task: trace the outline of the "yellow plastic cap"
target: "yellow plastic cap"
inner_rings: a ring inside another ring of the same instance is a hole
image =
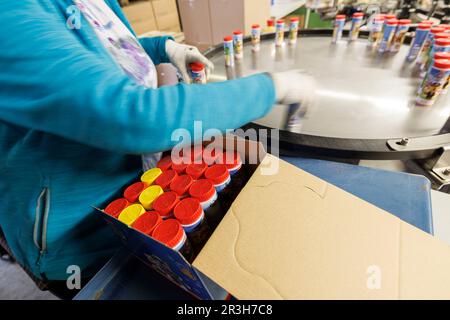
[[[152,207],[153,202],[162,194],[163,194],[163,190],[160,186],[156,185],[153,185],[147,188],[140,194],[139,199],[140,202],[145,209],[150,210]]]
[[[128,225],[130,225],[142,214],[146,211],[142,205],[138,204],[132,204],[123,210],[120,214],[118,218],[119,220],[120,221]]]
[[[157,179],[162,172],[163,171],[159,168],[152,168],[145,172],[141,177],[141,181],[146,183],[150,185]]]

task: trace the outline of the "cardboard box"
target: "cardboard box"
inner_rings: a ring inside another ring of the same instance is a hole
[[[179,18],[177,9],[176,0],[153,0],[151,1],[156,22],[158,30],[163,31],[167,31],[178,32],[181,30],[180,27]]]
[[[247,184],[242,190],[221,222],[192,264],[187,263],[183,257],[171,249],[107,215],[103,215],[121,237],[130,250],[153,268],[186,290],[202,299],[221,298],[227,292],[240,299],[450,299],[450,248],[430,235],[400,220],[394,216],[330,184],[271,155],[265,154],[261,145],[255,142],[237,139],[238,150],[245,158],[262,159]],[[233,144],[227,142],[227,149]]]
[[[150,1],[139,1],[131,4],[122,8],[124,13],[137,35],[150,31],[157,29],[157,24],[155,19],[152,5]]]
[[[188,43],[199,46],[210,46],[219,44],[223,41],[223,37],[227,35],[231,35],[233,31],[239,29],[243,31],[249,36],[252,24],[258,23],[262,26],[266,25],[266,20],[270,18],[270,0],[178,0],[182,24],[186,39]]]
[[[178,0],[178,4],[180,12],[180,16],[186,43],[207,48],[213,43],[212,38],[211,19],[209,9],[209,0]]]

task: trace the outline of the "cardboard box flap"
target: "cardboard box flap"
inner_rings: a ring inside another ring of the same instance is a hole
[[[421,293],[411,289],[414,276],[426,271],[431,266],[423,265],[416,275],[412,267],[420,257],[413,257],[418,252],[413,244],[406,246],[405,242],[417,236],[417,242],[426,242],[430,240],[428,235],[402,222],[394,216],[279,159],[279,169],[276,175],[263,175],[261,166],[256,171],[202,251],[194,262],[194,266],[239,299],[327,299],[356,298],[371,299],[409,297],[417,293],[425,296],[435,289],[434,285]],[[449,255],[448,248],[443,247],[431,238],[431,243],[422,246],[436,248],[435,256]],[[449,268],[439,269],[445,265],[435,268],[434,272],[442,275]],[[450,285],[445,291],[444,287],[441,292],[450,296]],[[400,272],[405,273],[406,277],[400,276]],[[272,161],[276,158],[266,155]]]
[[[450,299],[450,257],[448,245],[439,241],[429,234],[421,232],[414,227],[403,222],[401,228],[402,233],[401,244],[400,271],[401,269],[400,284],[400,299]]]

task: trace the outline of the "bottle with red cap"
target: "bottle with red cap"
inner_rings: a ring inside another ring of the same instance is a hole
[[[153,231],[152,236],[154,239],[162,243],[183,255],[186,260],[190,263],[194,260],[194,252],[181,223],[175,219],[167,219],[157,225]]]
[[[194,62],[189,65],[190,69],[190,75],[192,83],[199,84],[206,84],[207,81],[206,76],[205,66],[203,63],[199,62]]]
[[[259,24],[253,24],[252,27],[251,31],[251,35],[252,51],[256,52],[260,50],[261,29],[261,28]]]
[[[290,17],[289,36],[289,44],[293,45],[294,44],[297,42],[299,26],[299,18],[297,17],[292,17],[291,19]]]
[[[204,174],[208,166],[205,162],[202,162],[197,164],[195,163],[190,164],[186,169],[186,174],[190,176],[193,180],[197,180],[203,177]]]
[[[235,58],[239,60],[243,58],[243,35],[242,31],[238,30],[235,30],[233,33],[233,40],[234,48]]]
[[[446,60],[450,60],[450,52],[439,52],[434,54],[434,60],[438,60],[441,59]],[[449,75],[446,80],[442,88],[439,93],[440,94],[445,94],[447,93],[450,82],[450,75]]]
[[[391,46],[395,31],[398,23],[398,19],[389,19],[385,25],[384,31],[380,43],[378,50],[378,52],[383,53],[389,51]]]
[[[441,34],[436,34],[435,37],[434,42],[430,51],[430,55],[431,55],[427,60],[424,65],[421,75],[423,78],[429,71],[431,66],[434,62],[434,57],[436,53],[443,52],[450,52],[450,38],[448,37],[437,37]],[[444,33],[444,35],[449,35],[450,37],[450,34]]]
[[[186,234],[192,245],[195,254],[199,252],[203,247],[209,238],[211,234],[211,230],[206,219],[205,218],[205,214],[198,199],[193,198],[189,197],[182,200],[177,204],[174,210],[174,215],[176,219],[180,222],[183,227]]]
[[[399,51],[403,43],[406,36],[407,31],[408,32],[411,21],[410,19],[401,19],[399,20],[398,21],[398,25],[393,38],[392,43],[390,47],[390,51],[395,53]]]
[[[163,171],[167,171],[167,170],[171,169],[172,163],[171,155],[166,155],[159,160],[157,164],[157,168],[159,168]]]
[[[163,171],[160,176],[156,179],[154,183],[157,185],[158,185],[165,191],[170,191],[170,185],[175,179],[178,175],[176,171],[174,170],[165,170],[167,171]]]
[[[231,182],[229,187],[230,191],[230,198],[233,202],[237,195],[241,190],[247,181],[249,177],[247,172],[243,169],[243,163],[241,157],[239,153],[235,151],[225,151],[222,155],[222,159],[223,159],[222,163],[225,164],[231,177]]]
[[[410,49],[406,58],[408,62],[409,61],[414,61],[417,57],[430,31],[431,25],[426,23],[420,23],[416,29],[414,38],[411,43]]]
[[[334,24],[332,39],[332,43],[335,43],[339,41],[342,37],[342,35],[345,23],[346,17],[345,15],[336,15],[335,19]]]
[[[212,182],[217,192],[221,192],[225,190],[231,181],[231,177],[228,170],[227,166],[224,164],[214,164],[205,171],[205,178]]]
[[[104,212],[111,216],[115,218],[119,218],[118,217],[123,210],[131,204],[127,199],[123,198],[120,198],[115,200],[108,204],[108,205],[104,210]]]
[[[142,182],[137,182],[133,184],[126,188],[123,195],[125,199],[127,199],[130,203],[134,203],[138,201],[140,194],[149,186],[147,183],[140,181]]]
[[[163,221],[161,217],[158,212],[152,211],[148,211],[150,212],[146,212],[141,215],[132,223],[131,227],[147,235],[152,236],[152,234],[157,225],[158,225]]]
[[[429,32],[421,49],[418,56],[416,63],[418,66],[422,67],[426,61],[428,59],[430,50],[434,40],[434,35],[441,33],[445,31],[445,29],[440,27],[432,27]]]
[[[378,45],[380,40],[381,40],[382,30],[384,22],[384,15],[377,15],[373,20],[371,25],[370,28],[370,32],[368,38],[369,46],[374,47]]]
[[[352,17],[352,22],[349,34],[349,41],[353,41],[357,39],[359,35],[360,28],[362,23],[362,20],[364,16],[364,13],[360,12],[355,12]]]
[[[174,179],[170,185],[170,189],[177,194],[180,198],[184,198],[188,196],[189,194],[189,189],[191,185],[192,185],[194,181],[192,177],[190,175],[184,174],[180,175]]]
[[[268,33],[272,33],[275,32],[276,28],[275,30],[275,24],[274,20],[270,19],[268,21],[267,19],[266,25],[267,23],[266,30],[264,30]]]
[[[278,46],[282,46],[284,42],[285,23],[283,19],[279,19],[276,24],[275,45]]]
[[[234,51],[233,38],[230,36],[225,36],[223,41],[224,49],[225,65],[230,67],[234,66]]]
[[[165,192],[161,195],[154,201],[153,206],[152,205],[153,210],[157,211],[163,219],[167,219],[173,216],[173,211],[175,207],[179,202],[179,198],[178,194],[173,191],[168,191],[170,192]]]
[[[222,219],[225,213],[219,201],[217,201],[218,195],[213,183],[206,179],[201,179],[193,182],[189,189],[189,193],[192,198],[198,199],[206,215],[207,220],[212,229],[214,229]]]
[[[450,74],[450,60],[437,59],[439,60],[435,60],[427,75],[421,85],[419,89],[418,95],[416,99],[417,104],[425,106],[429,106],[433,105],[438,96],[442,90]]]

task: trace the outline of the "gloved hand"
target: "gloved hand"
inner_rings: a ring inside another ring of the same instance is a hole
[[[177,67],[181,74],[185,82],[190,83],[190,77],[188,72],[189,64],[195,62],[200,62],[204,64],[207,78],[214,67],[213,63],[200,53],[196,47],[182,44],[179,44],[172,40],[166,40],[166,52],[169,59],[172,64]]]
[[[282,72],[270,74],[274,82],[276,97],[276,102],[279,104],[283,104],[288,105],[298,103],[302,105],[309,105],[313,100],[316,87],[316,82],[311,76],[301,72],[298,70],[293,70]]]

